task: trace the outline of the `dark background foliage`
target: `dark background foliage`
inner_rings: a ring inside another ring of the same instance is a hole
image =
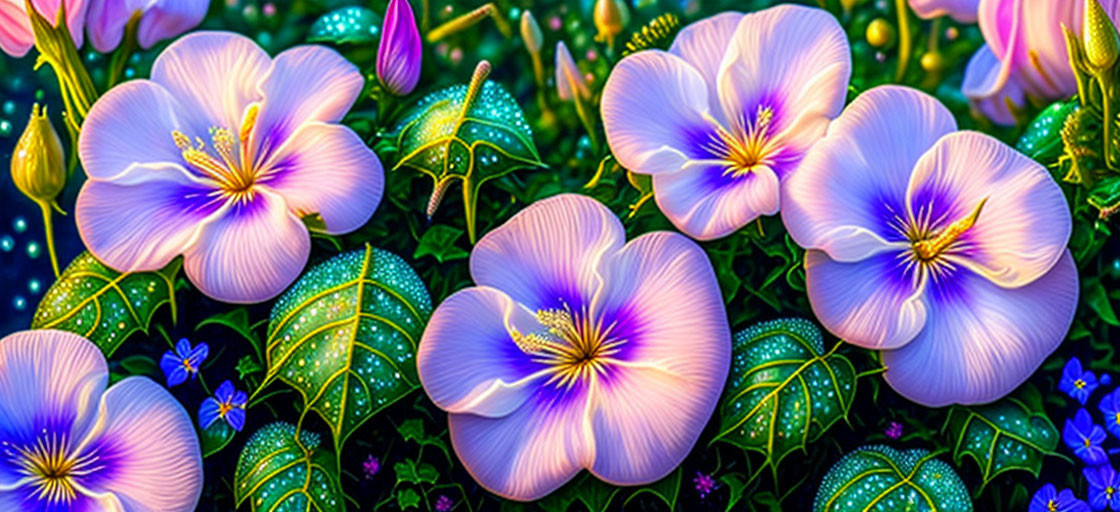
[[[900,398],[873,373],[860,379],[851,413],[813,443],[781,464],[775,481],[759,456],[721,442],[709,446],[719,421],[715,416],[679,472],[648,492],[615,489],[579,475],[577,482],[541,503],[526,505],[503,502],[478,487],[455,458],[446,435],[446,417],[419,389],[377,415],[353,434],[341,455],[342,484],[354,510],[395,509],[417,497],[419,510],[432,509],[443,494],[460,510],[580,510],[665,510],[674,493],[677,510],[809,510],[824,473],[844,454],[863,444],[887,442],[899,448],[952,449],[951,434],[941,431],[950,409],[926,409]],[[622,216],[630,236],[671,226],[650,201],[627,216],[642,194],[612,165],[596,186],[584,189],[608,151],[593,148],[571,105],[560,101],[551,87],[538,99],[527,52],[515,32],[520,9],[531,8],[545,31],[545,65],[550,71],[556,40],[566,40],[597,95],[616,56],[605,55],[605,46],[593,40],[592,0],[499,0],[498,11],[515,27],[513,38],[505,38],[489,18],[437,44],[425,44],[422,86],[406,102],[447,85],[465,83],[479,58],[493,63],[491,79],[504,85],[518,100],[534,128],[535,142],[548,168],[517,171],[484,185],[478,207],[479,233],[487,232],[536,199],[567,191],[590,193]],[[880,83],[902,82],[934,93],[953,110],[963,128],[983,129],[1013,143],[1019,130],[1001,130],[972,117],[959,89],[963,65],[982,41],[976,27],[909,17],[911,52],[897,81],[902,43],[897,34],[897,3],[892,0],[829,0],[823,5],[838,16],[852,41],[854,71],[850,96]],[[406,169],[387,173],[387,193],[372,221],[360,230],[334,240],[315,238],[311,264],[367,242],[403,256],[427,284],[435,303],[470,283],[466,262],[470,249],[458,194],[451,192],[430,222],[424,215],[432,185],[430,178]],[[1078,407],[1055,389],[1064,362],[1075,355],[1096,372],[1117,373],[1112,337],[1119,323],[1112,307],[1120,274],[1117,243],[1107,240],[1108,224],[1099,223],[1085,205],[1075,204],[1078,225],[1074,239],[1083,283],[1082,303],[1071,336],[1015,396],[1043,408],[1058,429]],[[765,218],[724,239],[704,244],[719,277],[734,332],[763,320],[787,317],[813,318],[804,293],[803,252],[787,237],[777,217]],[[249,336],[263,337],[271,304],[237,308],[203,297],[180,276],[177,286],[178,318],[173,324],[166,307],[157,314],[149,334],[135,333],[110,360],[115,374],[139,373],[162,379],[154,362],[180,336],[209,343],[212,351],[201,377],[211,390],[228,378],[241,389],[252,389],[263,374],[254,370],[251,343],[227,324],[203,321],[222,314],[243,315]],[[0,181],[0,311],[0,333],[28,329],[34,309],[53,279],[45,249],[38,209],[6,179]],[[255,39],[272,54],[305,41],[311,22],[334,7],[363,4],[356,0],[307,1],[216,0],[202,28],[240,31]],[[1085,484],[1065,447],[1046,459],[1039,479],[1024,470],[1000,474],[985,487],[979,466],[967,458],[955,467],[974,495],[977,511],[1025,510],[1030,497],[1045,481],[1072,488],[1084,498]],[[60,133],[58,92],[49,68],[32,72],[32,58],[18,59],[0,58],[0,161],[7,162],[33,101],[47,103]],[[232,479],[240,448],[254,430],[277,419],[295,422],[302,407],[298,394],[274,383],[266,400],[249,410],[247,427],[223,450],[205,460],[206,486],[200,510],[233,510]],[[660,13],[675,13],[686,23],[726,9],[755,10],[773,2],[734,0],[639,0],[631,5],[632,20],[623,37]],[[346,120],[377,150],[388,170],[398,155],[376,120],[377,104],[370,95],[363,95]],[[64,265],[83,250],[71,216],[55,218],[60,263]],[[432,0],[431,26],[478,7],[480,1]],[[337,48],[372,78],[376,46],[340,44]],[[880,17],[896,30],[895,41],[876,51],[864,37],[868,24]],[[171,390],[193,415],[206,393],[202,385],[191,383]],[[846,345],[840,350],[863,372],[879,367],[874,354]],[[435,469],[435,481],[401,482],[399,464]],[[159,47],[130,59],[127,76],[144,78]],[[106,58],[89,53],[87,63],[98,86],[105,80]],[[70,211],[83,176],[78,169],[59,202]],[[702,497],[693,479],[708,474],[717,483],[714,492]],[[309,414],[303,429],[329,435],[328,427]],[[883,433],[892,421],[903,425],[902,438],[892,441]],[[380,462],[380,471],[367,477],[362,465],[371,455]],[[366,6],[383,14],[383,0]],[[838,340],[825,336],[829,349]]]

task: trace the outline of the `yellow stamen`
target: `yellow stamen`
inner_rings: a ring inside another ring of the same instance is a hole
[[[934,259],[953,244],[960,236],[973,227],[988,198],[984,198],[977,205],[973,211],[968,217],[956,221],[943,231],[935,236],[913,242],[913,249],[920,260],[929,261]]]
[[[767,106],[759,105],[753,122],[744,120],[741,125],[729,130],[717,125],[715,136],[707,148],[711,152],[720,156],[729,163],[723,174],[736,177],[744,175],[752,171],[756,166],[768,164],[767,156],[774,114],[773,109]]]
[[[33,445],[23,446],[15,445],[8,442],[0,442],[0,447],[10,455],[19,473],[28,478],[33,489],[35,498],[53,505],[69,503],[77,497],[77,486],[75,478],[99,471],[103,466],[94,466],[98,459],[95,453],[77,457],[67,453],[70,448],[66,435],[41,435]]]
[[[585,310],[575,315],[566,305],[564,309],[538,310],[536,319],[545,330],[538,333],[522,334],[515,329],[511,331],[511,338],[523,352],[535,356],[533,361],[551,366],[555,372],[546,383],[555,383],[559,386],[570,388],[578,381],[605,374],[609,362],[607,358],[617,353],[625,341],[611,336],[614,324],[603,327],[601,320],[592,320]]]
[[[185,134],[177,130],[172,132],[172,137],[187,164],[214,180],[231,199],[242,200],[252,199],[253,194],[252,187],[257,179],[255,166],[252,157],[250,139],[258,118],[259,104],[249,105],[237,134],[225,127],[212,127],[208,130],[214,152],[209,152],[201,138],[195,138],[194,142]]]

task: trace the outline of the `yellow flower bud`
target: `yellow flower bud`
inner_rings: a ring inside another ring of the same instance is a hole
[[[530,53],[535,54],[539,53],[543,46],[543,35],[540,27],[530,10],[526,10],[522,12],[520,23],[520,33],[526,47]]]
[[[882,18],[877,18],[868,25],[865,36],[869,44],[874,47],[879,48],[889,45],[894,39],[895,35],[893,26],[886,20]]]
[[[66,179],[65,158],[60,139],[47,116],[45,107],[35,104],[32,108],[30,119],[14,150],[11,160],[11,173],[13,181],[19,190],[34,201],[51,204],[64,187]]]
[[[629,22],[629,12],[624,0],[597,0],[594,8],[593,19],[598,32],[595,40],[610,42],[618,35]]]
[[[1120,55],[1120,37],[1115,26],[1100,4],[1098,0],[1085,0],[1082,36],[1085,48],[1085,55],[1090,65],[1099,70],[1110,68],[1117,60]]]
[[[940,52],[932,51],[922,55],[920,62],[922,69],[929,73],[936,73],[946,69],[946,62],[944,57]]]

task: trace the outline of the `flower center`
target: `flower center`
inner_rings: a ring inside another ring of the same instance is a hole
[[[773,125],[774,111],[770,106],[758,105],[754,120],[745,119],[738,127],[728,130],[716,123],[716,130],[706,148],[711,153],[719,156],[728,164],[723,174],[738,177],[748,174],[757,166],[768,165],[772,163],[768,157],[771,153],[771,129]]]
[[[1081,379],[1078,379],[1074,381],[1074,386],[1078,389],[1083,389],[1086,385],[1085,381]]]
[[[172,130],[172,136],[186,163],[218,183],[224,192],[235,199],[252,199],[252,187],[256,178],[249,150],[249,137],[256,122],[259,109],[258,104],[253,104],[247,110],[237,137],[230,129],[214,126],[209,129],[212,151],[208,151],[204,141],[199,137],[195,137],[194,142],[188,136],[177,130]]]
[[[570,388],[578,381],[604,374],[611,361],[609,357],[619,352],[619,347],[626,342],[611,335],[615,324],[603,326],[602,319],[593,319],[584,311],[575,314],[566,306],[562,309],[537,310],[537,320],[545,328],[541,332],[524,334],[514,330],[510,333],[513,340],[522,351],[533,356],[533,361],[551,366],[555,372],[547,382]]]
[[[78,457],[68,451],[67,439],[65,435],[50,434],[39,437],[33,445],[25,446],[17,446],[6,441],[0,442],[0,446],[19,472],[34,490],[34,495],[38,500],[45,501],[49,504],[66,504],[76,499],[78,486],[74,479],[100,470],[102,466],[95,466],[98,459],[95,453]]]
[[[1054,501],[1056,500],[1050,499],[1052,500],[1048,500],[1047,506],[1047,510],[1050,512],[1057,512],[1058,510],[1058,504]]]
[[[938,233],[934,233],[915,223],[908,232],[907,236],[911,241],[915,257],[924,263],[931,262],[955,244],[960,236],[973,227],[983,208],[986,203],[987,197],[978,203],[970,215],[954,222]]]

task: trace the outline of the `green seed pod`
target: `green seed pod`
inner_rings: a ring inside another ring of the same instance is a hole
[[[60,139],[47,116],[45,108],[35,104],[32,108],[30,119],[14,150],[11,160],[11,173],[13,181],[19,190],[38,203],[52,203],[64,187],[66,180],[65,158]]]
[[[1099,70],[1107,69],[1114,65],[1120,53],[1120,36],[1118,36],[1116,28],[1098,0],[1085,0],[1084,17],[1082,35],[1086,58],[1093,67]]]

